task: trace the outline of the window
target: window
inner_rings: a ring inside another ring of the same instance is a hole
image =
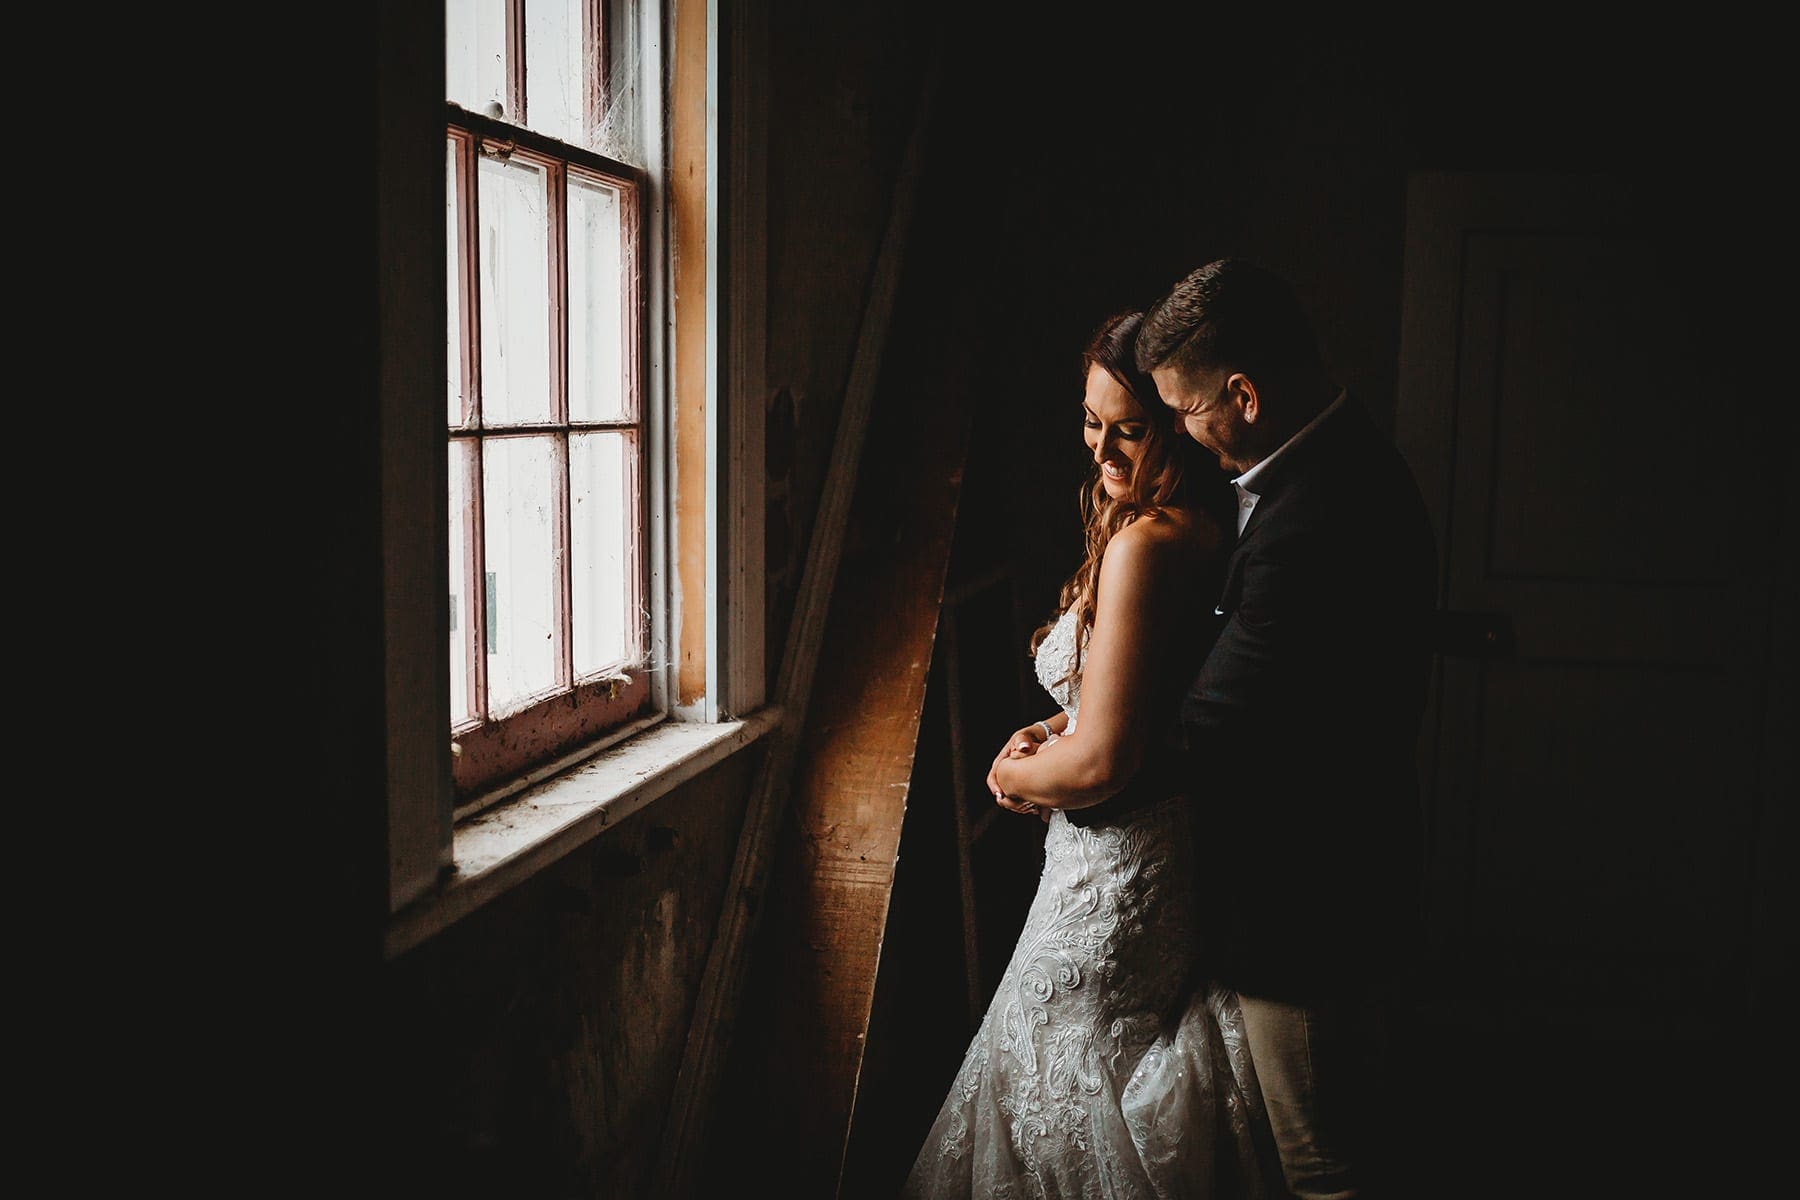
[[[644,531],[644,389],[637,348],[641,334],[641,168],[550,139],[526,139],[541,101],[553,129],[590,141],[607,106],[597,55],[563,53],[563,43],[595,45],[567,23],[525,22],[523,54],[474,18],[541,5],[471,4],[448,4],[451,98],[518,115],[518,125],[454,111],[446,144],[450,494],[450,701],[456,794],[464,798],[644,711],[650,700]],[[533,61],[555,68],[553,86],[531,87]],[[557,6],[573,21],[587,4]]]
[[[403,952],[776,726],[781,713],[764,705],[762,499],[764,283],[760,57],[724,31],[757,29],[748,0],[672,5],[659,0],[450,0],[441,8],[382,10],[376,168],[382,619],[390,955]],[[727,59],[742,67],[723,86]]]
[[[507,778],[645,713],[652,702],[646,538],[645,390],[639,355],[645,290],[641,285],[644,167],[599,152],[631,143],[626,108],[608,90],[607,48],[601,6],[584,0],[452,0],[446,7],[446,83],[451,105],[446,151],[451,727],[456,795],[465,802]]]

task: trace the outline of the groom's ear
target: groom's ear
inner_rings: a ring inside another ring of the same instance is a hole
[[[1237,407],[1241,417],[1247,424],[1255,424],[1258,419],[1260,410],[1260,399],[1257,387],[1252,379],[1241,371],[1231,375],[1226,382],[1227,401]]]

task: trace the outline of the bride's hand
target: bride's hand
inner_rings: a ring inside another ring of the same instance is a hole
[[[998,806],[1017,813],[1031,815],[1041,815],[1048,820],[1047,810],[1041,813],[1038,805],[1007,795],[998,778],[998,773],[1002,763],[1031,756],[1040,744],[1026,729],[1014,733],[996,757],[986,777],[986,786]]]
[[[1055,741],[1058,735],[1053,732],[1041,737],[1039,730],[1049,728],[1041,723],[1033,724],[1014,731],[1010,736],[994,762],[998,763],[1001,759],[1027,757],[1036,753],[1039,748]]]
[[[1000,807],[1012,812],[1027,815],[1040,815],[1048,821],[1048,809],[1042,809],[1034,803],[1008,795],[996,785],[993,791],[995,803]]]
[[[1010,735],[994,758],[987,776],[986,783],[989,793],[999,795],[1002,790],[996,778],[995,773],[1000,763],[1012,758],[1026,757],[1036,752],[1038,742],[1031,734],[1035,731],[1030,728],[1023,728]]]

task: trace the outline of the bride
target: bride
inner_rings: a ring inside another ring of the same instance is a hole
[[[1198,501],[1206,466],[1187,467],[1191,441],[1177,431],[1151,380],[1136,370],[1131,349],[1142,315],[1132,311],[1104,322],[1084,349],[1084,436],[1096,469],[1083,494],[1087,555],[1062,590],[1056,617],[1031,639],[1037,677],[1062,708],[1010,737],[987,777],[997,805],[1048,820],[1042,877],[1012,958],[905,1184],[904,1197],[1181,1197],[1244,1200],[1285,1195],[1234,995],[1207,982],[1199,929],[1202,877],[1196,853],[1215,851],[1193,826],[1192,799],[1170,783],[1173,751],[1161,733],[1202,652],[1195,614],[1210,606],[1227,550],[1220,522]]]

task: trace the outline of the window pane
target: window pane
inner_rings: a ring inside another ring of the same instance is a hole
[[[625,322],[626,310],[623,300],[627,283],[622,268],[623,232],[619,189],[570,173],[568,190],[569,264],[569,402],[571,419],[579,421],[624,417],[629,393],[626,385]]]
[[[506,94],[506,0],[446,0],[446,72],[447,98],[469,111],[491,116],[504,116]]]
[[[635,436],[627,432],[574,434],[571,447],[571,485],[572,585],[575,671],[578,676],[637,658],[637,575],[632,535],[636,522]]]
[[[458,201],[457,178],[458,140],[450,137],[447,141],[446,209],[448,304],[448,423],[453,426],[462,425],[465,421],[462,347],[461,278],[459,266],[463,241]]]
[[[558,468],[555,439],[547,436],[493,439],[483,442],[483,475],[485,530],[485,603],[488,620],[487,666],[490,716],[496,716],[557,683],[555,623],[560,582],[555,559],[555,499]]]
[[[469,514],[474,445],[471,440],[451,441],[449,448],[449,566],[450,602],[450,703],[452,725],[459,723],[470,717],[470,675],[474,642],[474,632],[468,600],[468,584],[470,569],[470,529]]]
[[[550,415],[549,359],[550,355],[547,172],[541,165],[518,159],[502,160],[483,156],[479,161],[481,234],[480,243],[481,404],[483,423],[490,426],[548,420]]]
[[[584,0],[525,0],[527,124],[531,128],[576,145],[585,144],[583,18]]]

